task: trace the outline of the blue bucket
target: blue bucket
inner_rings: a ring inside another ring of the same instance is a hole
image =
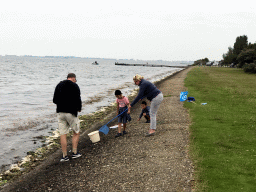
[[[99,130],[101,132],[105,134],[106,135],[107,135],[109,131],[109,127],[106,125],[102,126]]]

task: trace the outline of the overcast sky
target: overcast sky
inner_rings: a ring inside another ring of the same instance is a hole
[[[237,37],[243,35],[247,35],[249,43],[256,43],[256,18],[254,1],[250,0],[237,1],[225,0],[206,1],[204,0],[181,0],[177,1],[165,0],[150,1],[148,0],[131,0],[127,1],[115,0],[93,0],[89,1],[83,0],[74,1],[58,0],[31,1],[25,0],[8,0],[1,2],[0,9],[0,55],[23,55],[46,56],[69,56],[126,59],[159,60],[177,61],[178,60],[188,60],[193,61],[207,57],[211,60],[222,60],[222,54],[227,52],[229,46],[233,46]]]

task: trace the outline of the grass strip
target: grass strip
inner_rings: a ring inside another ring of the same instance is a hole
[[[245,74],[241,69],[225,68],[203,67],[194,67],[188,74],[185,80],[185,85],[188,89],[188,96],[195,97],[197,104],[192,104],[188,102],[184,102],[184,106],[188,108],[192,123],[190,127],[191,134],[190,139],[190,152],[196,168],[195,176],[197,183],[198,191],[221,191],[225,192],[244,191],[255,191],[256,187],[256,129],[256,96],[255,92],[256,84],[256,74]],[[202,106],[201,103],[208,103]]]

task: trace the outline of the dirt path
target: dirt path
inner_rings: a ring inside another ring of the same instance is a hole
[[[48,164],[42,167],[41,170],[5,187],[2,191],[92,191],[103,192],[126,191],[191,191],[190,181],[192,180],[193,168],[192,163],[188,155],[189,133],[189,119],[187,111],[183,108],[183,104],[179,100],[179,96],[180,92],[185,90],[184,83],[187,73],[192,68],[188,68],[156,84],[158,88],[162,91],[165,97],[158,111],[157,118],[157,128],[155,136],[147,137],[143,137],[150,125],[146,124],[144,119],[138,122],[137,120],[141,111],[140,104],[136,104],[132,109],[131,114],[132,120],[127,129],[128,135],[117,138],[113,138],[117,131],[111,129],[108,135],[101,135],[101,141],[95,144],[85,139],[81,138],[80,144],[80,152],[84,155],[80,158],[63,163],[59,163],[59,158],[49,159]]]

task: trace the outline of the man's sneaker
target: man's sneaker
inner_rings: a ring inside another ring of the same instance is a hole
[[[62,157],[60,161],[61,162],[69,161],[69,160],[68,156],[64,156],[66,157]]]
[[[73,159],[78,158],[82,156],[83,155],[77,152],[76,154],[72,153],[72,157]]]
[[[148,120],[144,123],[150,123],[150,120]]]
[[[117,135],[115,135],[115,138],[122,136],[122,133],[117,133]]]

